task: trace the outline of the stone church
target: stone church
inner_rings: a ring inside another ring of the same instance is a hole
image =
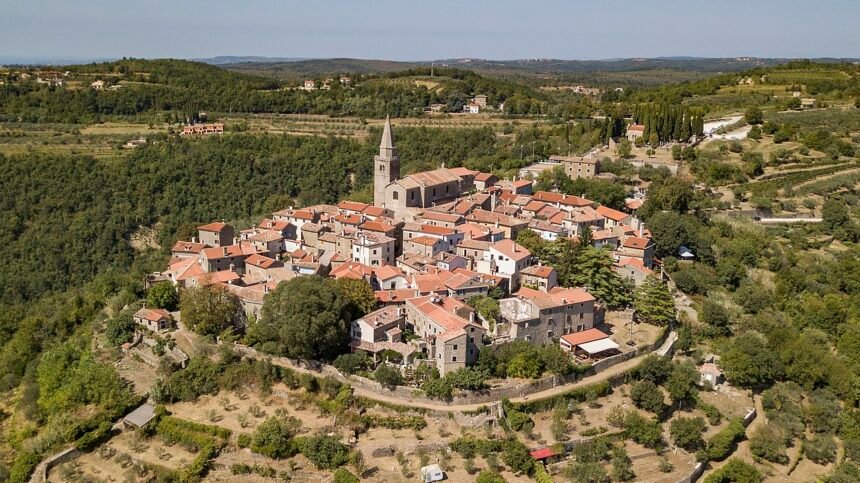
[[[393,210],[397,219],[410,219],[420,211],[438,204],[449,202],[474,189],[474,176],[477,172],[462,168],[448,169],[443,167],[435,170],[422,172],[400,177],[400,160],[394,142],[390,120],[387,116],[378,155],[374,157],[374,205]]]

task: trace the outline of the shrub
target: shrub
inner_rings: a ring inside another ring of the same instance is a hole
[[[322,435],[318,436],[296,438],[296,444],[300,451],[316,468],[323,469],[334,469],[347,463],[349,458],[349,448],[333,436]]]
[[[446,400],[451,399],[453,392],[453,388],[450,382],[447,378],[433,378],[428,380],[421,385],[421,388],[428,397]]]
[[[634,410],[630,410],[625,420],[625,432],[627,436],[636,442],[650,448],[659,448],[662,444],[662,430],[659,422],[647,419]]]
[[[802,453],[813,462],[824,465],[835,461],[836,457],[837,448],[835,440],[832,435],[824,434],[816,434],[810,439],[804,439],[802,446]]]
[[[350,353],[340,355],[334,360],[333,364],[341,373],[349,375],[358,373],[369,369],[373,363],[372,359],[363,353]]]
[[[382,385],[391,387],[403,384],[403,379],[400,370],[392,366],[386,364],[382,364],[373,372],[373,378]]]
[[[705,429],[705,422],[701,417],[691,418],[685,418],[681,417],[671,422],[670,429],[670,433],[675,444],[689,452],[695,452],[704,446],[704,441],[701,436]]]
[[[750,437],[750,450],[754,456],[772,462],[780,464],[787,464],[789,459],[786,453],[785,435],[783,431],[774,424],[767,424],[757,429]]]
[[[704,483],[761,483],[762,477],[758,470],[753,466],[737,458],[732,458],[726,465],[715,471],[704,480]]]
[[[521,442],[515,438],[511,438],[502,443],[502,460],[513,472],[527,475],[531,475],[534,469],[534,461],[531,456],[527,447]]]
[[[179,302],[179,296],[174,286],[168,282],[158,283],[150,288],[147,294],[147,304],[152,307],[164,309],[171,311],[175,310]]]
[[[478,475],[474,483],[506,483],[506,481],[498,472],[490,470],[482,470]]]
[[[634,383],[631,387],[630,396],[635,406],[653,413],[659,414],[662,410],[663,406],[663,394],[660,388],[650,381],[646,380]]]
[[[530,432],[534,427],[534,423],[528,415],[522,412],[515,410],[508,410],[506,413],[507,421],[511,429],[515,431],[521,431]]]
[[[745,429],[740,419],[733,419],[728,426],[713,436],[708,443],[706,454],[708,459],[718,461],[724,459],[732,453],[737,442],[745,433]]]
[[[359,483],[360,479],[347,470],[343,468],[338,468],[334,473],[334,483]]]
[[[85,434],[75,442],[75,446],[78,450],[86,452],[93,449],[109,437],[113,426],[111,422],[107,421],[103,421],[96,429]]]
[[[467,367],[449,373],[444,378],[448,380],[452,387],[467,390],[477,390],[484,389],[486,385],[485,381],[488,375],[486,370],[472,367]]]
[[[281,414],[279,414],[268,418],[259,425],[254,432],[250,442],[250,447],[252,451],[275,459],[279,459],[291,456],[296,452],[292,439],[296,435],[301,424],[298,419]]]

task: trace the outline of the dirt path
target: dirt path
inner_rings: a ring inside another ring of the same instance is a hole
[[[502,401],[497,400],[480,403],[466,404],[452,404],[441,401],[418,401],[411,399],[405,399],[394,395],[353,386],[355,395],[364,398],[390,404],[413,407],[442,412],[460,412],[473,411],[498,404]],[[645,353],[629,360],[619,363],[591,376],[587,376],[577,381],[561,385],[524,396],[512,398],[511,402],[527,402],[546,399],[565,393],[574,389],[610,379],[623,373],[633,368],[651,353]],[[272,364],[289,368],[295,371],[319,376],[322,372],[291,364],[277,358],[271,358]],[[676,338],[676,334],[672,332],[666,338],[665,342],[652,353],[665,354]],[[262,355],[252,355],[247,353],[242,355],[258,358],[270,358]],[[348,378],[344,381],[349,383]]]

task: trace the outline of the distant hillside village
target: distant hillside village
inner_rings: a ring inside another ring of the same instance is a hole
[[[249,318],[259,318],[265,296],[283,281],[309,275],[367,280],[374,290],[380,308],[351,323],[351,349],[377,356],[386,351],[398,352],[405,367],[431,360],[442,375],[475,363],[481,346],[495,342],[519,340],[538,344],[557,343],[573,352],[582,346],[593,354],[618,348],[605,334],[593,328],[602,321],[607,307],[584,287],[559,287],[557,270],[543,264],[516,240],[519,233],[529,229],[548,242],[562,238],[582,239],[585,233],[595,247],[605,247],[612,252],[617,273],[638,285],[656,270],[650,233],[635,214],[642,200],[629,199],[627,211],[611,209],[581,197],[532,190],[531,180],[503,181],[493,175],[460,167],[439,169],[401,176],[399,158],[390,121],[386,119],[378,154],[374,158],[374,204],[355,202],[281,209],[249,229],[238,231],[219,220],[199,227],[197,237],[175,243],[167,270],[150,276],[150,283],[169,282],[183,288],[217,284],[238,296]],[[484,321],[465,301],[474,296],[490,294],[499,299],[500,323]],[[571,177],[596,175],[596,163],[589,158],[558,158]],[[404,338],[406,330],[415,337]]]

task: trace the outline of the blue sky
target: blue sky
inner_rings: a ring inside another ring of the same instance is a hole
[[[302,1],[250,0],[0,0],[0,58],[107,58],[124,56],[189,58],[222,55],[249,55],[295,57],[346,57],[412,60],[469,57],[496,59],[535,58],[592,59],[689,55],[712,57],[756,56],[767,57],[860,57],[860,0],[722,0],[718,1],[678,0],[599,1],[595,0],[440,0],[410,1],[306,0]]]

